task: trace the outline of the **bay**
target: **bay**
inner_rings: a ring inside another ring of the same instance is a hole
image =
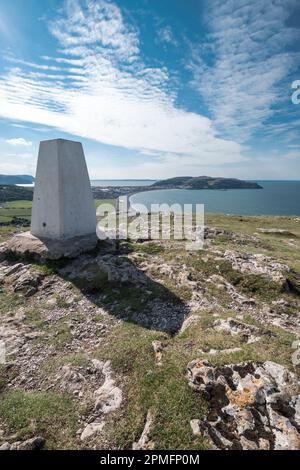
[[[131,204],[134,209],[137,204],[144,204],[150,212],[152,204],[160,204],[164,203],[169,204],[194,204],[193,213],[195,209],[195,204],[204,204],[204,212],[249,215],[300,215],[300,181],[257,181],[264,189],[244,189],[222,190],[188,190],[178,189],[149,191],[135,194],[130,198]]]

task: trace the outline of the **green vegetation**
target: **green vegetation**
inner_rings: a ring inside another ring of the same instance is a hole
[[[2,391],[0,405],[0,414],[4,425],[8,433],[15,434],[14,439],[24,439],[32,437],[35,435],[43,435],[46,439],[46,449],[67,449],[74,446],[74,441],[76,429],[76,423],[77,411],[71,396],[67,394],[61,394],[50,392],[27,392],[20,390]]]
[[[158,254],[164,252],[165,250],[163,246],[157,243],[151,242],[147,243],[143,243],[142,245],[139,245],[139,252],[145,253],[150,255],[153,254]]]
[[[88,361],[86,353],[72,353],[67,355],[62,354],[57,357],[52,358],[42,365],[42,374],[47,375],[56,371],[61,367],[66,364],[70,364],[74,366],[88,366]]]
[[[16,309],[24,304],[24,299],[22,295],[20,294],[9,291],[4,287],[0,285],[0,314],[10,312],[14,313]]]
[[[31,210],[32,202],[20,200],[21,201],[15,201],[3,203],[0,207],[0,242],[2,238],[6,238],[5,235],[7,234],[9,235],[13,227],[17,225],[20,226],[27,226],[31,219]]]
[[[300,225],[299,218],[288,216],[245,216],[217,214],[205,214],[205,224],[230,231],[236,233],[257,237],[258,241],[252,241],[248,240],[239,244],[239,250],[251,253],[261,253],[275,258],[281,262],[288,265],[292,268],[294,268],[300,272],[300,261],[299,256],[294,256],[300,249]],[[216,244],[227,249],[236,249],[236,243],[227,237],[220,236],[216,238]],[[263,233],[259,231],[260,228],[265,229],[277,229],[292,233],[292,237],[286,234],[280,235],[273,233]]]
[[[186,376],[188,363],[195,358],[208,359],[212,364],[219,365],[242,362],[247,360],[260,361],[272,360],[278,363],[291,367],[292,344],[294,336],[278,328],[265,328],[257,322],[261,329],[262,339],[254,344],[245,344],[242,335],[233,336],[210,328],[215,320],[211,313],[201,311],[198,322],[173,338],[158,332],[150,331],[132,323],[123,323],[110,334],[99,353],[99,357],[111,360],[114,370],[127,377],[125,390],[127,399],[122,408],[114,415],[108,418],[108,433],[110,440],[120,448],[130,448],[133,442],[138,440],[142,431],[148,409],[154,412],[154,424],[149,437],[155,444],[155,449],[202,449],[209,448],[209,444],[201,437],[191,435],[190,420],[194,418],[204,418],[208,404],[188,386]],[[152,340],[160,340],[164,345],[162,364],[159,366],[155,363]],[[213,348],[219,350],[240,347],[241,352],[225,353],[212,356],[199,350],[208,351]],[[231,317],[236,315],[231,311]],[[117,420],[118,426],[114,426]]]
[[[241,180],[232,178],[211,177],[205,176],[193,177],[187,176],[189,177],[175,177],[153,183],[153,187],[175,188],[196,189],[237,189],[242,188],[255,189],[259,189],[262,187],[256,183]]]
[[[290,321],[299,310],[300,282],[300,221],[292,217],[251,217],[208,214],[205,223],[223,230],[221,234],[209,239],[209,244],[202,251],[189,253],[181,241],[150,242],[122,241],[117,248],[120,255],[128,254],[128,263],[134,264],[138,270],[141,263],[148,262],[148,270],[143,274],[147,280],[143,288],[127,283],[108,283],[104,274],[98,274],[94,263],[87,270],[94,280],[90,285],[74,280],[64,287],[72,290],[72,296],[64,298],[63,291],[50,288],[49,299],[45,290],[27,300],[4,285],[0,286],[0,314],[8,317],[7,327],[19,327],[11,318],[20,306],[24,307],[25,318],[20,327],[27,331],[44,333],[29,341],[33,360],[44,348],[53,347],[53,355],[48,355],[33,376],[41,384],[39,392],[23,390],[20,384],[7,387],[12,374],[19,374],[16,368],[7,369],[0,365],[0,407],[1,425],[8,440],[24,439],[41,434],[46,440],[46,448],[80,448],[91,443],[81,443],[75,434],[79,427],[78,418],[83,413],[80,398],[61,392],[58,385],[53,391],[47,391],[49,379],[66,364],[76,367],[89,367],[92,358],[110,362],[116,383],[122,390],[123,400],[120,408],[104,416],[106,424],[102,435],[95,438],[96,445],[117,448],[131,449],[142,433],[148,411],[154,414],[149,436],[156,449],[208,449],[210,444],[202,437],[191,434],[190,419],[205,418],[208,403],[187,385],[187,364],[196,358],[209,360],[214,366],[249,361],[273,361],[292,369],[292,344],[295,338],[292,333],[264,321],[264,307],[270,307],[280,316],[281,308]],[[281,285],[260,274],[243,273],[233,268],[231,263],[220,255],[226,250],[250,253],[262,253],[288,266],[286,274],[291,292],[284,292]],[[183,331],[166,333],[141,326],[136,320],[138,312],[150,316],[156,300],[167,303],[173,315],[181,304],[183,312],[192,313],[194,321]],[[258,311],[234,309],[232,296],[216,282],[208,281],[212,275],[222,276],[237,292],[255,300]],[[230,317],[255,328],[256,342],[248,344],[243,333],[233,334],[215,329],[215,320],[225,320]],[[38,264],[29,259],[10,256],[9,261],[29,262],[46,276],[57,274],[66,261]],[[1,208],[1,215],[7,211],[30,211],[30,202],[16,201]],[[153,341],[160,341],[162,345],[161,360],[159,364],[153,348]],[[0,237],[10,236],[15,227],[1,227]],[[259,232],[259,228],[286,230],[284,234]],[[243,238],[236,238],[233,234],[242,234]],[[109,202],[97,200],[96,205]],[[280,299],[284,305],[273,303]],[[21,372],[26,374],[25,366]]]
[[[18,208],[14,209],[4,208],[5,209],[1,209],[2,217],[5,218],[12,220],[14,219],[12,218],[22,218],[30,220],[31,216],[31,209],[23,208]]]
[[[45,322],[42,318],[40,310],[36,309],[37,308],[26,309],[26,315],[25,324],[30,325],[31,327],[36,329],[40,329],[44,328],[45,324]]]
[[[31,201],[33,197],[33,190],[34,189],[30,188],[21,187],[13,185],[2,185],[4,184],[0,185],[0,203],[5,203],[9,201],[26,200]]]
[[[150,437],[155,443],[155,449],[200,449],[208,446],[202,438],[192,436],[189,422],[192,417],[203,417],[206,409],[204,401],[198,399],[189,387],[185,376],[186,370],[186,363],[171,352],[164,357],[163,367],[155,365],[153,349],[151,345],[153,340],[161,340],[169,342],[169,338],[157,332],[152,332],[136,325],[129,323],[124,323],[114,330],[107,340],[101,355],[112,361],[113,368],[128,377],[126,384],[126,403],[116,416],[108,418],[108,434],[111,440],[117,444],[119,448],[130,448],[133,442],[138,440],[143,429],[145,418],[149,409],[153,410],[155,414],[154,421],[155,425]],[[172,345],[168,344],[168,352]],[[117,420],[119,426],[114,426]]]
[[[14,201],[13,201],[5,203],[4,207],[8,209],[31,209],[32,207],[32,201],[28,200],[16,200]]]

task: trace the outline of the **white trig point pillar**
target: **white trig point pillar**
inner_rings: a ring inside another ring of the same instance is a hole
[[[96,212],[83,150],[81,143],[63,139],[47,140],[40,143],[34,192],[32,212],[31,235],[43,241],[52,253],[47,257],[71,256],[95,247],[97,242],[96,229]]]
[[[32,218],[31,233],[37,237],[59,240],[64,240],[79,236],[96,235],[96,212],[83,150],[81,143],[62,139],[56,139],[40,142],[32,211]]]

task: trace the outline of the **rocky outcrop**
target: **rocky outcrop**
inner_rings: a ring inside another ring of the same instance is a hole
[[[254,343],[260,339],[261,333],[259,328],[253,325],[246,324],[240,321],[233,318],[226,319],[219,319],[215,321],[213,326],[215,330],[219,331],[223,331],[231,335],[235,335],[240,334],[243,341],[248,344]]]
[[[92,250],[96,247],[98,240],[96,234],[78,236],[63,240],[47,239],[38,238],[34,236],[29,232],[23,232],[15,235],[7,242],[5,243],[4,250],[8,253],[13,253],[18,256],[30,256],[39,261],[48,259],[53,260],[57,260],[61,258],[75,258],[81,254]]]
[[[6,442],[5,442],[0,446],[0,450],[27,450],[25,451],[32,450],[38,450],[44,445],[45,441],[42,437],[37,436],[37,437],[32,438],[24,441],[17,441],[12,443]]]
[[[104,254],[96,257],[87,255],[83,255],[79,257],[64,268],[60,270],[60,275],[67,276],[73,281],[79,284],[85,284],[87,289],[89,288],[101,287],[102,283],[106,281],[110,282],[123,283],[129,282],[133,283],[146,284],[146,279],[142,272],[137,269],[128,259],[126,256],[118,256],[110,254]]]
[[[15,293],[22,293],[25,297],[29,297],[37,292],[39,286],[44,276],[38,270],[28,268],[28,266],[22,263],[17,263],[17,264],[0,267],[0,283],[11,287]]]
[[[214,448],[223,449],[290,450],[300,450],[300,388],[295,374],[278,364],[268,361],[261,364],[251,362],[215,367],[206,361],[193,360],[188,366],[188,379],[190,386],[207,400],[209,405],[208,415],[205,420],[200,420],[195,417],[191,423],[193,433],[208,436]]]
[[[289,267],[278,262],[274,260],[270,257],[260,254],[243,253],[235,251],[229,250],[225,250],[223,257],[228,260],[232,263],[232,267],[242,273],[255,274],[261,275],[277,283],[284,285],[286,284],[286,278],[285,273],[290,271]]]
[[[105,425],[104,416],[114,411],[121,406],[122,398],[122,391],[116,384],[112,369],[109,361],[103,362],[93,358],[92,362],[94,369],[104,375],[104,381],[100,387],[93,391],[94,408],[93,412],[81,433],[80,438],[82,442],[100,433],[103,429]]]

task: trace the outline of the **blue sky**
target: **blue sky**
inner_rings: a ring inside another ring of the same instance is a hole
[[[35,173],[39,141],[60,137],[82,141],[91,178],[159,178],[180,175],[199,175],[230,176],[254,179],[300,179],[300,105],[292,104],[292,83],[300,79],[300,5],[298,0],[116,0],[0,0],[0,173],[7,174]]]

